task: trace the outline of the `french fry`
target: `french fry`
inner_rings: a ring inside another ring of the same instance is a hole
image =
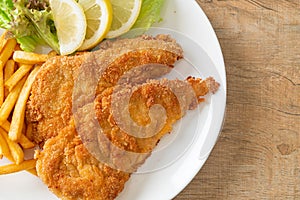
[[[33,129],[32,124],[33,123],[28,123],[26,129],[26,131],[25,135],[27,138],[32,139],[33,138],[32,127]]]
[[[5,64],[11,56],[17,43],[15,39],[14,38],[10,38],[12,39],[9,39],[3,48],[3,49],[0,54],[0,68],[2,71]]]
[[[0,105],[2,105],[4,100],[4,83],[3,70],[0,70]]]
[[[26,170],[28,171],[28,172],[36,176],[38,176],[37,172],[35,167],[31,169]]]
[[[12,76],[14,72],[15,65],[15,61],[11,59],[9,59],[6,63],[4,69],[4,82],[3,84],[2,82],[4,89],[4,98],[7,97],[8,93],[9,93],[8,89],[4,87],[4,83]]]
[[[25,135],[27,127],[26,124],[25,111],[24,112],[24,119],[22,123],[23,124],[22,127],[21,134]],[[24,86],[23,85],[23,87],[24,87]],[[22,92],[22,91],[21,90],[21,92]],[[20,97],[20,96],[19,95],[19,97]],[[18,101],[17,100],[17,102],[18,102]]]
[[[6,141],[10,150],[12,156],[15,163],[18,164],[22,163],[24,159],[24,153],[22,149],[18,143],[11,141],[8,137],[7,133],[1,128],[0,129],[0,133]]]
[[[0,159],[4,156],[14,164],[4,165],[6,166],[0,166],[0,175],[26,170],[34,175],[38,175],[35,168],[36,164],[36,160],[33,159],[29,160],[24,160],[24,149],[34,148],[35,144],[29,140],[33,138],[32,131],[32,123],[25,123],[25,114],[26,104],[30,93],[31,87],[38,72],[41,64],[50,58],[57,55],[55,51],[44,54],[31,53],[22,51],[16,41],[9,32],[5,31],[0,37]],[[12,114],[11,123],[7,120]]]
[[[48,53],[48,58],[50,58],[58,55],[56,51],[52,50],[49,52]]]
[[[4,82],[3,84],[4,79],[3,70],[2,70],[4,66],[5,66],[7,61],[12,54],[15,46],[16,46],[16,41],[11,35],[8,31],[5,31],[0,37],[0,76],[0,105],[3,103],[5,94],[4,91]]]
[[[6,120],[5,120],[1,126],[1,128],[2,128],[7,132],[9,132],[10,126],[10,122]]]
[[[1,134],[0,137],[0,159],[2,159],[4,154],[5,148],[9,150],[5,140],[2,136]]]
[[[22,162],[22,163],[18,165],[19,164],[10,164],[2,166],[0,166],[0,175],[14,173],[14,172],[18,172],[23,170],[27,170],[34,169],[36,165],[36,160],[34,159],[29,159],[31,160],[26,160]]]
[[[0,37],[0,51],[1,53],[8,40],[6,36],[8,32],[6,29],[4,32]]]
[[[19,51],[15,51],[13,54],[13,59],[17,62],[27,64],[37,64],[45,62],[49,57],[47,54],[39,54],[31,52]]]
[[[5,82],[5,86],[8,90],[10,92],[19,81],[32,69],[33,65],[23,64],[21,64],[21,65],[17,71]]]
[[[13,109],[16,102],[24,84],[26,80],[27,76],[24,76],[17,84],[9,94],[0,108],[0,126],[6,121],[12,110]]]
[[[32,124],[30,122],[27,126],[26,130],[26,134],[25,136],[22,132],[19,142],[19,144],[25,149],[33,148],[35,145],[34,143],[29,140],[27,134],[32,134]],[[10,128],[10,122],[6,120],[1,126],[1,128],[2,128],[7,132],[9,132]],[[31,133],[29,133],[30,131]]]
[[[6,141],[3,137],[2,134],[0,134],[0,147],[5,147],[5,149],[1,148],[4,150],[3,153],[4,156],[11,161],[14,162],[14,160],[11,154],[8,146]],[[35,146],[29,139],[22,134],[20,140],[20,145],[24,148],[31,148]],[[9,131],[10,124],[7,120],[2,126],[2,127],[6,127],[4,129],[7,131]],[[37,173],[35,168],[31,168],[33,169],[28,169],[27,171],[32,174],[36,176],[37,176]],[[2,137],[3,139],[2,141],[1,139]]]
[[[9,132],[9,138],[13,141],[17,141],[20,139],[24,122],[25,112],[27,99],[28,99],[31,89],[31,87],[34,81],[36,76],[39,72],[40,66],[36,66],[33,70],[29,75],[21,91],[17,101],[15,105],[14,111],[12,117],[12,119]]]
[[[14,74],[15,62],[14,60],[10,59],[6,62],[6,64],[4,70],[4,80],[5,82]]]
[[[6,29],[4,32],[0,37],[0,51],[1,53],[4,47],[7,43],[10,38],[12,38],[12,36]]]
[[[11,161],[13,161],[13,159],[8,145],[5,138],[1,135],[3,134],[0,134],[0,145],[2,152],[3,155]]]
[[[35,144],[28,139],[24,134],[21,134],[19,141],[19,144],[25,149],[29,149],[35,147]]]
[[[2,136],[1,134],[0,136],[0,159],[2,159],[4,154],[5,149],[6,150],[9,150],[5,140]]]

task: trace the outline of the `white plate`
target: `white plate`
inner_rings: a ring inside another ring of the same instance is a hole
[[[208,157],[210,152],[214,146],[221,129],[225,111],[226,99],[226,79],[225,68],[222,53],[216,36],[207,18],[197,3],[192,0],[166,0],[162,13],[163,21],[155,26],[165,28],[163,29],[150,29],[149,34],[164,33],[168,33],[175,37],[182,46],[185,53],[185,60],[178,62],[170,77],[177,77],[182,78],[189,75],[205,77],[212,76],[221,84],[219,91],[209,99],[200,109],[193,111],[187,113],[180,123],[177,123],[174,129],[175,134],[174,138],[168,136],[161,141],[159,145],[168,144],[168,141],[186,141],[184,151],[176,157],[176,160],[153,172],[133,174],[130,180],[126,183],[124,191],[118,197],[119,200],[127,199],[150,200],[165,200],[174,198],[193,178],[201,168]],[[0,176],[0,189],[1,199],[11,200],[20,199],[26,200],[45,199],[57,199],[39,179],[26,172],[22,172],[14,174]],[[0,165],[7,162],[4,160],[0,160]],[[169,152],[174,152],[171,145]],[[185,134],[190,136],[185,138]]]

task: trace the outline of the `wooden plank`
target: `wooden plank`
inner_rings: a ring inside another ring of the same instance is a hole
[[[185,190],[174,199],[285,199],[300,199],[300,11],[300,0],[294,0],[284,1],[268,0],[196,0],[208,16],[215,30],[220,41],[226,65],[228,84],[228,99],[225,125],[217,145],[203,168]]]

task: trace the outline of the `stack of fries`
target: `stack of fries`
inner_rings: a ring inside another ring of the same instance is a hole
[[[35,146],[28,138],[32,138],[31,133],[32,127],[30,124],[26,124],[25,119],[25,115],[26,103],[28,99],[33,82],[41,66],[49,57],[53,56],[53,53],[45,54],[38,54],[21,51],[15,39],[11,37],[10,32],[4,32],[0,37],[0,160],[4,156],[13,163],[11,164],[0,166],[0,175],[26,170],[36,175],[35,167],[36,163],[35,159],[24,160],[24,149],[29,149]]]

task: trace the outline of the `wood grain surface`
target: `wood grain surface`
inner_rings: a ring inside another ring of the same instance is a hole
[[[205,165],[190,184],[175,198],[176,200],[185,199],[192,200],[197,199],[283,199],[300,200],[300,194],[300,0],[197,0],[211,22],[219,39],[224,56],[227,74],[228,90],[228,95],[225,125],[220,137],[211,155]]]

